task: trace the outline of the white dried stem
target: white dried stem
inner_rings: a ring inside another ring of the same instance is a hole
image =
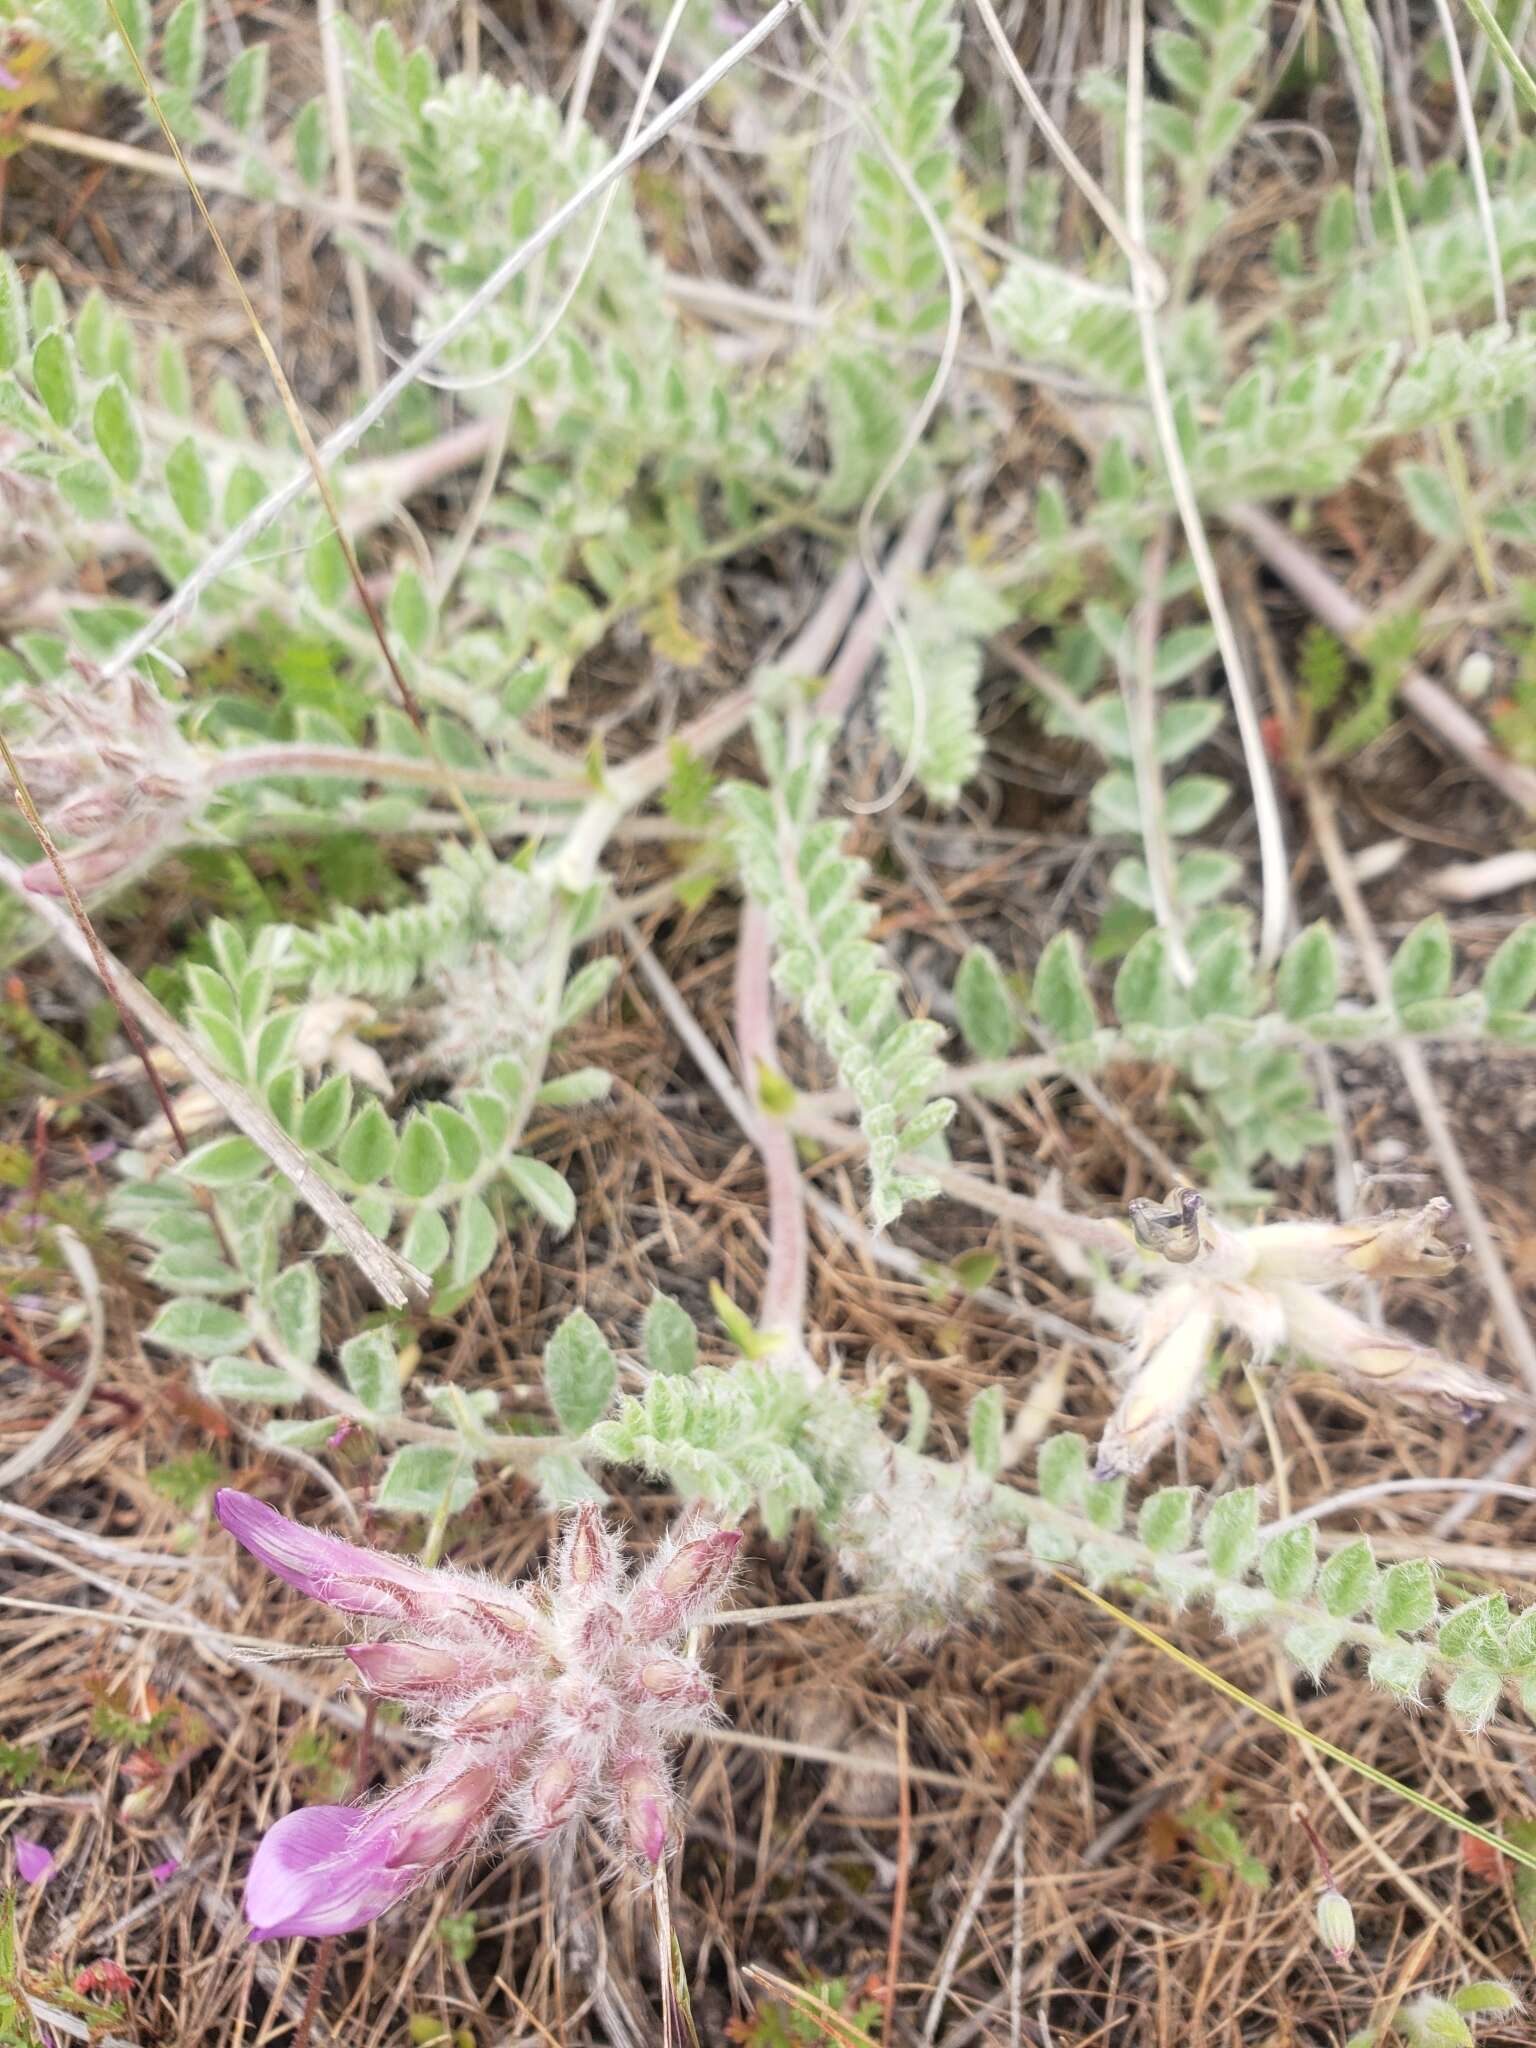
[[[1156,319],[1156,303],[1141,270],[1133,270],[1133,284],[1150,408],[1172,493],[1212,623],[1236,717],[1254,810],[1259,842],[1262,891],[1258,957],[1266,965],[1279,958],[1291,911],[1283,824],[1256,703],[1179,438],[1163,363]],[[1127,218],[1137,245],[1145,242],[1145,187],[1141,132],[1145,94],[1145,17],[1143,0],[1130,0],[1130,57],[1127,82]]]
[[[1449,1197],[1469,1241],[1487,1289],[1497,1325],[1512,1360],[1529,1388],[1536,1393],[1536,1344],[1495,1243],[1492,1231],[1436,1090],[1422,1050],[1411,1038],[1398,1038],[1391,1046],[1434,1154]],[[1307,784],[1308,811],[1316,841],[1375,999],[1390,1008],[1393,1003],[1389,965],[1339,835],[1330,801],[1314,779]]]

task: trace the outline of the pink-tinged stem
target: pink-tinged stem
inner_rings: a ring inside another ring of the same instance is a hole
[[[768,1183],[769,1260],[760,1314],[763,1329],[784,1332],[800,1351],[808,1282],[809,1243],[799,1166],[792,1133],[782,1120],[764,1112],[758,1100],[759,1071],[779,1072],[770,970],[771,936],[766,916],[758,906],[747,903],[740,924],[735,989],[735,1027],[743,1077],[754,1112],[753,1137],[764,1163]],[[815,706],[819,717],[844,719],[889,627],[885,610],[873,597],[860,609]],[[784,667],[813,674],[830,659],[851,615],[863,579],[857,563],[847,565],[783,661]],[[935,492],[919,503],[885,565],[888,585],[895,594],[920,568],[938,531],[945,501]]]
[[[210,761],[207,778],[210,789],[273,776],[320,777],[332,776],[369,781],[400,783],[426,788],[442,787],[445,771],[431,759],[383,755],[352,748],[276,742],[258,747],[234,750]],[[507,775],[494,770],[454,770],[454,779],[465,792],[522,801],[575,804],[592,797],[591,782],[568,779]]]
[[[891,627],[887,607],[873,596],[862,607],[833,666],[827,684],[815,702],[818,719],[840,720],[845,717]],[[904,585],[920,572],[939,531],[946,501],[936,491],[920,500],[883,566],[888,601],[899,605]]]
[[[739,935],[735,993],[735,1024],[743,1077],[755,1111],[753,1136],[767,1172],[769,1259],[759,1319],[764,1329],[783,1332],[798,1346],[804,1321],[808,1274],[808,1237],[798,1163],[791,1133],[781,1119],[764,1110],[758,1100],[759,1071],[778,1072],[770,979],[770,937],[767,918],[761,907],[748,902],[743,911]]]

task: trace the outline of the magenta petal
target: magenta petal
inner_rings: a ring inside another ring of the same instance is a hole
[[[173,1857],[151,1867],[148,1874],[153,1882],[161,1884],[167,1881],[180,1867],[179,1859]]]
[[[218,1519],[242,1546],[289,1585],[342,1611],[398,1620],[427,1602],[437,1608],[445,1605],[446,1585],[435,1574],[380,1553],[307,1528],[253,1497],[231,1489],[220,1489],[214,1498]]]
[[[258,1847],[245,1887],[244,1908],[254,1939],[339,1935],[352,1932],[374,1920],[402,1897],[420,1875],[417,1869],[390,1870],[384,1866],[395,1832],[382,1808],[367,1810],[336,1806],[300,1808],[271,1827]]]
[[[14,1845],[17,1871],[21,1879],[28,1884],[45,1884],[55,1873],[58,1864],[55,1856],[43,1845],[27,1839],[17,1838]]]

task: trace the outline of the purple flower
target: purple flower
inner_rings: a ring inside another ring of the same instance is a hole
[[[369,1923],[394,1904],[441,1863],[463,1852],[493,1815],[502,1789],[497,1757],[450,1750],[432,1768],[369,1808],[318,1807],[295,1810],[269,1830],[260,1844],[246,1883],[244,1906],[254,1939],[347,1934]]]
[[[339,1610],[392,1622],[406,1621],[443,1603],[447,1589],[435,1573],[397,1559],[302,1527],[254,1497],[223,1488],[216,1494],[216,1509],[221,1523],[249,1552],[292,1587]]]
[[[15,1843],[15,1858],[18,1875],[26,1884],[46,1884],[56,1872],[57,1860],[51,1851],[41,1844],[28,1839],[16,1838]]]
[[[346,1934],[369,1923],[503,1825],[529,1844],[549,1842],[590,1818],[601,1824],[620,1856],[655,1869],[675,1832],[675,1799],[667,1749],[671,1742],[706,1725],[714,1709],[711,1681],[678,1640],[720,1606],[741,1538],[700,1524],[667,1538],[638,1579],[630,1581],[617,1540],[593,1507],[579,1508],[563,1528],[551,1576],[514,1588],[446,1567],[434,1571],[304,1528],[249,1496],[221,1489],[215,1506],[222,1525],[285,1582],[371,1624],[376,1634],[346,1651],[365,1690],[401,1703],[437,1746],[427,1770],[364,1807],[317,1807],[293,1811],[268,1831],[254,1857],[243,1902],[254,1939]]]
[[[164,1884],[180,1867],[179,1859],[173,1857],[151,1867],[148,1874],[155,1884]]]

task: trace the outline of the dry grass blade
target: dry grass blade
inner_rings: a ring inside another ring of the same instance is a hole
[[[1512,1843],[1477,1822],[1460,1815],[1410,1785],[1379,1770],[1351,1752],[1308,1729],[1248,1693],[1179,1648],[1147,1624],[1054,1567],[1047,1567],[1052,1576],[1082,1599],[1117,1621],[1208,1685],[1294,1739],[1314,1749],[1464,1835],[1536,1873],[1536,1853]]]

